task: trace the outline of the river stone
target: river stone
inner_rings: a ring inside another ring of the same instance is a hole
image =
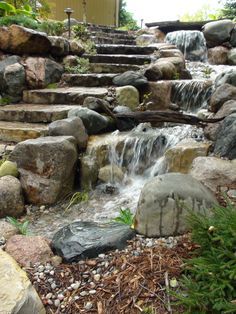
[[[225,20],[214,21],[208,23],[203,26],[203,33],[206,39],[208,47],[213,47],[218,46],[225,42],[230,40],[230,36],[232,31],[234,27],[234,23],[230,20],[229,19],[225,19]]]
[[[77,150],[75,138],[70,136],[58,136],[56,137],[43,137],[28,140],[18,143],[11,154],[11,160],[16,162],[17,164],[20,175],[20,179],[25,195],[29,203],[41,205],[46,204],[52,204],[68,193],[72,191],[75,174],[75,168],[77,160]]]
[[[168,61],[162,59],[162,60],[155,62],[155,66],[159,68],[159,69],[162,74],[162,79],[170,80],[175,78],[176,73],[177,73],[175,65],[172,62]]]
[[[118,86],[123,86],[130,85],[136,87],[140,87],[147,84],[147,79],[142,73],[133,71],[127,71],[123,73],[118,75],[113,78],[113,83]]]
[[[84,55],[82,54],[86,51],[85,50],[81,44],[78,40],[74,39],[75,40],[70,40],[69,43],[70,50],[69,53],[73,55],[79,56]]]
[[[76,108],[72,109],[68,112],[68,118],[75,117],[79,117],[82,121],[89,135],[96,134],[97,134],[108,127],[109,123],[108,119],[100,114],[94,111],[87,108],[85,108],[81,106],[77,106]]]
[[[115,183],[120,183],[122,182],[124,178],[124,174],[121,168],[116,165],[107,165],[107,166],[100,168],[98,176],[98,178],[103,182],[109,183],[107,182]]]
[[[14,162],[13,162],[6,160],[5,163],[4,161],[0,167],[0,177],[2,177],[8,175],[15,177],[18,177],[19,172],[18,174],[17,164]]]
[[[144,71],[144,73],[145,77],[149,80],[147,81],[156,81],[162,78],[162,72],[160,68],[157,64],[153,63],[154,64],[150,64]]]
[[[236,69],[233,68],[233,69],[228,70],[228,69],[220,73],[215,79],[215,86],[216,88],[224,84],[229,84],[235,86],[236,86]]]
[[[139,46],[147,46],[154,43],[158,43],[158,41],[155,35],[153,34],[143,34],[139,35],[136,39],[136,44]]]
[[[213,153],[214,153],[214,155],[222,157],[226,157],[230,159],[235,159],[236,157],[236,113],[233,113],[224,119],[224,120],[217,131],[216,140]]]
[[[85,149],[87,145],[88,137],[87,133],[82,121],[79,117],[72,117],[65,119],[61,120],[57,120],[53,122],[49,125],[49,135],[52,136],[71,136],[75,137],[77,143],[80,149]]]
[[[210,189],[214,192],[218,191],[219,187],[231,187],[229,186],[235,187],[236,183],[236,160],[231,161],[222,159],[215,157],[198,157],[194,159],[190,173],[194,178],[201,182]]]
[[[37,263],[44,264],[47,262],[50,262],[50,260],[53,255],[53,253],[50,248],[48,241],[44,238],[40,236],[33,236],[17,235],[12,236],[7,242],[5,249],[7,253],[11,255],[20,265],[24,267],[28,267],[32,266]]]
[[[28,278],[26,272],[21,269],[20,267],[12,257],[2,250],[0,248],[0,287],[1,313],[5,314],[9,313],[20,314],[46,314],[44,307],[35,289]]]
[[[139,104],[139,92],[135,87],[131,86],[122,86],[124,87],[120,87],[116,88],[116,98],[118,105],[125,106],[126,106],[132,110],[138,109],[137,108]]]
[[[231,65],[236,65],[236,48],[231,48],[233,49],[229,50],[228,55],[228,63]]]
[[[210,101],[210,108],[212,112],[216,113],[222,106],[226,101],[231,100],[236,100],[236,87],[229,84],[223,84],[216,89],[212,95]]]
[[[147,105],[147,109],[150,110],[164,110],[168,109],[171,103],[171,91],[172,85],[170,81],[160,81],[156,82],[149,82],[148,86],[144,93],[145,101],[145,103],[151,103]]]
[[[3,219],[1,219],[0,222],[0,238],[4,238],[6,241],[12,237],[13,236],[19,233],[18,227],[17,229],[15,226],[8,222]]]
[[[148,237],[173,236],[184,233],[188,230],[186,223],[186,217],[189,210],[208,214],[208,209],[218,202],[217,201],[211,192],[201,183],[189,175],[176,173],[167,173],[169,174],[160,175],[148,181],[143,188],[139,199],[137,211],[135,215],[134,223],[136,231]]]
[[[12,96],[15,101],[17,101],[21,99],[22,93],[25,88],[25,82],[26,84],[25,77],[25,71],[24,66],[18,63],[14,64],[9,65],[5,68],[4,75],[4,79],[6,86],[6,91],[5,91],[8,95]]]
[[[18,56],[12,55],[14,56],[7,56],[2,60],[0,62],[0,91],[5,92],[6,88],[6,83],[4,79],[4,73],[5,71],[7,66],[19,63],[20,61],[20,57]]]
[[[236,47],[236,28],[235,26],[231,33],[230,44],[234,47]]]
[[[104,111],[104,107],[107,108],[105,107],[109,108],[110,106],[109,102],[103,99],[98,98],[89,96],[91,97],[86,97],[83,103],[83,106],[89,108],[87,109],[93,110],[99,113],[107,113]]]
[[[57,232],[54,236],[52,240],[52,247],[56,254],[62,257],[65,262],[75,262],[81,259],[98,257],[97,256],[102,253],[105,253],[110,250],[123,249],[126,245],[127,240],[129,240],[134,237],[135,233],[129,226],[123,224],[111,223],[103,224],[105,223],[85,222],[81,222],[77,221],[64,227]]]
[[[210,64],[217,65],[223,65],[228,64],[228,48],[222,46],[218,46],[213,48],[208,49],[208,61]]]
[[[20,182],[17,178],[10,176],[5,176],[0,178],[0,218],[5,218],[3,217],[9,216],[18,217],[23,214],[24,210],[24,205],[21,186]]]
[[[188,140],[184,140],[179,143],[175,146],[167,150],[164,156],[165,156],[165,160],[167,169],[167,172],[171,172],[188,173],[191,167],[193,161],[196,157],[201,156],[207,156],[209,150],[210,144],[210,143],[203,142],[199,142],[189,139]]]

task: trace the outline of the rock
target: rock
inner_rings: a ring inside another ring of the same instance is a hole
[[[219,187],[226,187],[235,186],[236,182],[236,160],[229,161],[214,157],[198,157],[193,161],[192,168],[190,174],[196,179],[201,182],[210,189],[214,192],[218,191]]]
[[[135,87],[131,86],[122,86],[124,87],[120,87],[116,88],[116,98],[118,105],[125,106],[126,106],[132,110],[134,110],[138,107],[139,103],[139,92]]]
[[[171,102],[171,90],[172,84],[168,81],[160,81],[156,82],[149,82],[148,86],[145,90],[144,93],[144,97],[145,103],[150,103],[147,107],[148,110],[163,110],[168,109]]]
[[[136,44],[139,46],[147,46],[154,43],[158,43],[159,42],[154,34],[141,34],[143,35],[139,35],[136,39]]]
[[[22,95],[22,93],[25,88],[25,71],[24,67],[20,64],[16,63],[11,65],[6,66],[4,73],[4,79],[6,86],[6,88],[5,93],[6,93],[11,96],[16,101],[20,100]]]
[[[169,174],[160,175],[148,181],[143,188],[139,199],[137,211],[135,215],[135,230],[140,233],[148,237],[173,236],[183,233],[187,231],[186,220],[188,209],[197,212],[208,213],[208,209],[212,207],[212,205],[217,204],[217,201],[211,192],[199,182],[189,175],[176,173],[167,173]]]
[[[7,240],[11,238],[13,236],[19,233],[19,231],[15,226],[8,222],[4,220],[0,220],[0,238],[4,237],[6,241]]]
[[[226,102],[225,102],[218,112],[212,117],[210,118],[222,118],[228,116],[233,113],[236,113],[236,101],[234,100],[230,100]],[[206,137],[207,138],[213,141],[215,141],[217,136],[220,125],[222,125],[223,121],[220,121],[220,122],[208,124],[204,129],[204,134]]]
[[[214,21],[208,23],[203,26],[203,33],[206,39],[208,47],[213,47],[221,45],[221,44],[230,40],[230,35],[234,27],[234,23],[230,20],[225,19],[225,20]]]
[[[214,155],[222,157],[226,157],[230,159],[235,159],[236,157],[236,113],[233,113],[224,119],[217,131],[216,140],[213,153],[214,153]]]
[[[126,245],[126,241],[131,239],[135,234],[134,230],[132,230],[129,226],[121,224],[113,223],[103,224],[105,223],[85,222],[81,222],[77,221],[66,226],[59,230],[54,236],[52,242],[52,246],[53,250],[67,262],[75,262],[81,259],[97,257],[99,254],[104,253],[111,250],[119,249],[123,249]]]
[[[14,258],[20,265],[24,267],[28,267],[32,266],[37,263],[43,264],[50,261],[50,260],[53,255],[48,243],[43,237],[39,236],[33,236],[15,235],[8,240],[5,248],[6,252]]]
[[[228,48],[222,46],[218,46],[213,48],[208,49],[208,61],[210,64],[217,65],[223,65],[228,64]]]
[[[215,79],[215,87],[217,88],[222,85],[225,84],[229,84],[235,86],[236,86],[236,69],[232,69],[228,70],[228,69],[218,74],[218,75]]]
[[[156,81],[162,78],[162,72],[160,68],[157,64],[153,63],[154,64],[151,64],[146,68],[144,72],[144,76],[150,81]]]
[[[175,65],[172,62],[163,60],[159,60],[155,62],[155,66],[159,68],[159,69],[162,74],[162,79],[170,80],[174,79],[177,73]]]
[[[229,84],[223,84],[216,89],[212,95],[210,101],[210,108],[212,112],[216,113],[222,106],[226,101],[231,100],[236,100],[236,87],[233,86]]]
[[[86,97],[83,103],[83,106],[89,108],[87,109],[93,110],[99,113],[107,113],[104,111],[104,107],[105,107],[109,108],[110,106],[109,102],[106,101],[106,100],[94,97]]]
[[[10,176],[5,176],[0,178],[0,218],[3,218],[7,216],[19,217],[24,211],[24,205],[21,186],[20,182],[17,178]]]
[[[85,51],[85,50],[81,44],[81,43],[76,40],[70,40],[69,43],[69,48],[70,46],[69,52],[70,54],[78,56],[82,56],[82,55]]]
[[[1,311],[3,313],[42,314],[46,314],[44,307],[35,289],[28,278],[26,272],[22,270],[12,257],[2,250],[0,250],[0,289]]]
[[[72,26],[76,25],[80,23],[77,19],[73,18],[71,18],[70,21],[70,25]],[[66,20],[63,20],[64,27],[67,28],[68,26],[68,19],[64,19]]]
[[[229,50],[228,55],[228,63],[231,65],[236,65],[236,48],[232,48],[234,49]]]
[[[171,172],[188,173],[191,167],[193,161],[196,157],[203,156],[207,156],[209,150],[210,144],[211,143],[197,142],[193,140],[183,140],[175,146],[167,150],[164,156],[165,156],[165,160],[167,168],[167,172]]]
[[[133,71],[127,71],[114,77],[113,82],[115,85],[120,86],[125,86],[130,85],[136,87],[140,87],[147,84],[147,79],[142,73]]]
[[[117,114],[122,113],[127,113],[133,111],[129,108],[130,107],[119,105],[114,108],[113,113]]]
[[[26,80],[29,88],[33,89],[34,88],[43,88],[47,86],[52,83],[58,82],[60,79],[64,71],[63,66],[52,60],[47,58],[37,57],[29,57],[25,60],[26,74]]]
[[[108,183],[120,183],[122,182],[124,178],[124,174],[121,168],[116,165],[107,165],[99,170],[98,178],[103,182]]]
[[[69,42],[66,38],[58,36],[48,36],[48,37],[50,41],[52,46],[50,52],[53,56],[65,56],[69,54],[70,48],[70,44]]]
[[[48,53],[52,46],[50,41],[45,33],[40,32],[30,29],[17,25],[11,25],[8,29],[4,28],[0,28],[0,33],[4,33],[5,38],[3,42],[0,39],[0,49],[6,52],[9,52],[15,54],[35,54],[39,55]]]
[[[231,47],[236,47],[236,28],[235,26],[231,33],[230,42],[230,44],[233,46]]]
[[[96,112],[87,108],[81,107],[82,106],[77,106],[77,108],[69,110],[68,117],[79,117],[82,121],[89,135],[93,134],[97,134],[101,131],[107,128],[109,124],[108,119]]]
[[[5,163],[4,161],[0,167],[0,177],[3,177],[9,175],[14,177],[18,177],[18,171],[17,166],[15,162],[13,162],[6,160]]]
[[[41,138],[27,140],[17,144],[11,155],[11,160],[16,162],[20,173],[20,179],[24,192],[29,203],[41,205],[46,204],[52,204],[72,190],[75,173],[75,168],[77,160],[77,153],[76,142],[74,138],[70,136],[59,136],[57,137],[39,137]]]
[[[19,63],[20,61],[20,57],[18,56],[14,56],[15,55],[11,56],[7,56],[2,60],[0,62],[0,91],[5,92],[6,88],[6,83],[4,79],[4,73],[7,66]],[[1,30],[0,33],[1,34]],[[1,39],[1,35],[0,36]]]
[[[73,117],[61,120],[57,120],[53,122],[49,125],[49,135],[52,136],[72,136],[76,139],[76,143],[77,143],[80,149],[85,149],[87,145],[88,137],[87,133],[82,121],[79,117]]]
[[[63,65],[66,67],[73,67],[78,65],[78,57],[73,55],[69,55],[63,58]]]

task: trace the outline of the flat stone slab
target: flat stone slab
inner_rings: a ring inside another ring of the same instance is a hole
[[[106,44],[102,44],[98,45],[97,43],[96,47],[97,53],[100,54],[122,54],[141,55],[148,55],[153,53],[156,49],[155,47],[149,46],[142,46],[132,45],[128,45]]]
[[[136,37],[128,34],[118,33],[108,33],[101,31],[93,31],[92,33],[91,31],[91,36],[102,37],[107,37],[119,39],[130,40],[135,40]]]
[[[61,80],[70,86],[84,86],[91,87],[106,86],[113,85],[113,78],[117,75],[115,74],[99,74],[93,73],[91,74],[65,74],[63,75]]]
[[[128,226],[124,224],[113,223],[109,223],[105,224],[92,222],[79,222],[77,221],[64,227],[57,232],[54,236],[52,240],[52,247],[56,254],[60,256],[67,262],[74,262],[82,259],[95,257],[102,253],[104,253],[111,250],[122,249],[126,246],[128,240],[134,237],[135,233],[133,229]]]
[[[102,54],[92,55],[88,55],[84,54],[83,57],[89,59],[90,62],[95,63],[108,63],[127,64],[131,64],[142,65],[146,63],[150,63],[154,57],[147,55],[134,55],[116,54],[110,55]]]
[[[37,138],[41,136],[46,136],[48,132],[48,126],[44,124],[28,123],[18,122],[14,122],[0,121],[0,141],[11,142],[17,143],[28,139],[32,139]]]
[[[140,68],[140,66],[136,65],[124,64],[106,63],[91,63],[90,66],[90,72],[99,73],[117,73],[115,74],[122,73],[128,71],[138,71]]]
[[[19,104],[15,105],[8,105],[0,108],[0,120],[5,121],[14,121],[34,123],[42,122],[44,123],[48,123],[53,121],[67,118],[67,115],[70,110],[76,108],[76,105],[47,105],[25,104]]]
[[[25,90],[23,93],[23,100],[25,103],[38,104],[75,104],[82,105],[85,98],[89,96],[100,98],[102,98],[106,95],[108,91],[106,88],[76,87],[65,88],[48,89],[30,90]]]

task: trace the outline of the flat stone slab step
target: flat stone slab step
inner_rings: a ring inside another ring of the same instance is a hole
[[[75,104],[82,105],[85,98],[89,96],[97,97],[102,98],[107,95],[108,89],[100,87],[95,88],[83,87],[68,87],[66,88],[47,89],[31,90],[25,90],[23,93],[23,100],[25,103],[36,104]]]
[[[118,54],[108,55],[104,54],[90,55],[84,54],[83,57],[89,59],[90,62],[93,63],[108,63],[125,64],[129,64],[142,65],[146,63],[150,63],[154,57],[147,55],[128,55]]]
[[[141,55],[145,55],[152,54],[156,49],[156,47],[148,46],[127,45],[123,45],[107,44],[97,44],[96,47],[97,53],[100,54],[124,54]]]
[[[135,36],[124,33],[125,34],[121,33],[108,33],[100,31],[95,31],[97,32],[91,32],[91,36],[98,37],[107,37],[119,39],[130,40],[135,40],[136,37]]]
[[[129,34],[129,32],[124,30],[118,30],[114,28],[103,26],[89,26],[88,28],[90,32],[94,32],[101,31],[107,33],[125,34]]]
[[[138,71],[140,68],[140,66],[136,65],[128,64],[124,64],[106,63],[90,63],[90,72],[97,73],[117,73],[115,74],[121,73],[132,70],[134,71]]]
[[[93,73],[91,74],[64,74],[61,79],[63,83],[64,82],[69,86],[85,86],[89,87],[108,86],[113,85],[112,79],[118,74],[101,74]]]
[[[44,124],[25,123],[21,122],[14,122],[0,121],[0,141],[9,142],[13,142],[17,143],[28,139],[32,139],[37,138],[41,136],[46,136],[48,133],[48,126]]]
[[[127,39],[119,39],[112,37],[96,36],[91,36],[91,39],[97,44],[118,44],[131,45],[135,45],[136,43],[136,41],[132,39],[133,40]]]
[[[77,107],[76,105],[47,105],[25,104],[19,104],[15,105],[8,105],[0,108],[0,120],[5,121],[15,121],[24,122],[37,123],[41,122],[45,123],[49,123],[53,121],[63,119],[67,117],[69,110],[73,109]]]

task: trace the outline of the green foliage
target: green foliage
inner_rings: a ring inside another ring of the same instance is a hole
[[[59,86],[58,85],[57,83],[51,83],[47,85],[46,88],[49,89],[55,89]]]
[[[127,11],[126,8],[126,2],[123,0],[121,0],[120,3],[119,20],[119,26],[121,27],[125,27],[122,29],[127,30],[138,30],[139,28],[137,25],[137,21],[133,18],[133,14]]]
[[[193,242],[199,245],[199,249],[195,253],[194,257],[186,261],[185,268],[185,273],[180,283],[182,291],[177,294],[178,304],[184,305],[187,314],[203,314],[210,313],[214,314],[227,313],[236,313],[236,207],[228,203],[226,208],[218,206],[212,209],[212,215],[208,217],[202,214],[192,212],[187,219],[192,232],[192,238]]]
[[[82,40],[87,40],[89,37],[89,33],[87,27],[83,24],[77,24],[72,27],[72,31],[74,32],[76,38],[78,38]]]
[[[224,1],[224,7],[221,11],[222,17],[224,18],[235,19],[236,15],[236,1],[234,0],[228,0]]]
[[[183,22],[200,21],[215,20],[219,18],[220,13],[218,9],[213,8],[208,4],[204,4],[201,8],[194,13],[192,14],[190,14],[187,12],[178,18]]]
[[[19,222],[16,218],[10,217],[8,217],[5,219],[19,230],[20,234],[24,235],[28,235],[29,233],[28,231],[29,221],[27,220],[23,222]]]
[[[113,219],[113,221],[124,224],[128,225],[132,227],[133,227],[133,223],[134,217],[132,213],[129,208],[125,208],[127,209],[120,209],[119,216]]]
[[[65,71],[72,74],[79,74],[88,73],[90,68],[90,64],[88,59],[85,58],[81,58],[77,57],[77,65],[72,67],[67,66],[65,67]]]
[[[66,30],[63,22],[61,21],[49,20],[49,19],[41,22],[38,27],[39,30],[46,33],[50,36],[61,36]]]
[[[13,24],[15,24],[26,27],[32,29],[36,29],[38,28],[38,24],[37,21],[30,17],[22,15],[14,15],[12,16],[5,16],[0,18],[0,26],[9,26]]]
[[[175,72],[173,76],[173,80],[179,80],[180,78],[180,74],[177,72]]]
[[[69,210],[71,207],[72,206],[79,203],[83,202],[87,202],[89,199],[89,195],[87,191],[84,191],[80,192],[75,192],[70,199],[70,200],[66,208],[65,207],[65,211]]]
[[[18,15],[22,15],[34,18],[36,17],[36,13],[32,10],[32,8],[27,2],[24,4],[19,8],[11,4],[4,1],[1,1],[0,4],[0,8],[1,16]]]
[[[0,105],[9,105],[11,103],[11,99],[8,97],[3,97],[1,98],[0,99]]]

